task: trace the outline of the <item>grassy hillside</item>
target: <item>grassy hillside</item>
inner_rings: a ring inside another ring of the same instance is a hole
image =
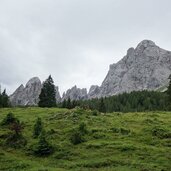
[[[28,142],[26,146],[20,149],[16,149],[10,148],[4,145],[4,138],[8,131],[5,127],[0,127],[0,170],[15,171],[62,171],[66,170],[81,171],[110,171],[108,170],[117,171],[167,171],[171,170],[171,113],[167,112],[132,113],[121,113],[101,114],[90,111],[86,111],[81,109],[75,109],[71,110],[52,108],[53,109],[43,108],[15,108],[11,109],[0,109],[0,123],[8,112],[13,112],[17,118],[24,122],[25,126],[23,133]],[[38,140],[32,138],[33,126],[37,117],[41,117],[47,133],[47,138],[54,147],[56,151],[48,157],[35,157],[29,153],[29,147]],[[76,130],[81,122],[86,123],[88,132],[85,136],[85,142],[74,146],[70,141],[70,137],[75,128]]]

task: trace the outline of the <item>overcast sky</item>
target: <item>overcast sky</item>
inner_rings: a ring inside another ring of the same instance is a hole
[[[93,84],[101,84],[107,73],[110,64],[115,63],[123,57],[129,47],[136,47],[138,43],[144,39],[148,39],[153,40],[156,44],[165,49],[171,50],[171,0],[0,0],[0,83],[3,88],[7,88],[7,91],[10,95],[20,84],[24,84],[32,77],[37,76],[43,81],[51,74],[54,80],[55,84],[59,86],[61,93],[75,85],[81,88],[85,87],[88,88]]]

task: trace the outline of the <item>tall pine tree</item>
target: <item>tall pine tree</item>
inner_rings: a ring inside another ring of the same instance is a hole
[[[52,78],[51,75],[45,80],[45,82],[43,84],[43,88],[42,86],[41,92],[39,96],[39,104],[38,102],[39,107],[55,107],[56,105],[56,92],[54,83]]]
[[[6,91],[5,89],[2,93],[1,97],[2,103],[2,107],[9,107],[10,106],[9,103],[9,98],[7,94],[6,95]]]
[[[1,86],[0,89],[0,108],[10,107],[10,103],[9,98],[6,92],[6,88],[1,94]]]

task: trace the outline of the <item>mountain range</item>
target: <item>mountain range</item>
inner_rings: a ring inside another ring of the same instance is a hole
[[[168,83],[168,78],[171,73],[171,51],[165,50],[156,45],[153,41],[149,40],[144,40],[138,44],[136,48],[131,47],[127,50],[127,54],[118,62],[110,65],[109,70],[104,80],[100,86],[96,85],[91,86],[88,93],[86,88],[80,89],[75,86],[63,93],[62,98],[56,85],[56,101],[59,102],[69,98],[72,100],[82,100],[95,98],[106,97],[126,92],[145,90],[158,90],[163,87],[165,87]],[[21,84],[10,97],[11,104],[15,106],[37,105],[39,99],[39,95],[41,91],[42,85],[41,81],[38,77],[34,77],[29,80],[25,86]]]

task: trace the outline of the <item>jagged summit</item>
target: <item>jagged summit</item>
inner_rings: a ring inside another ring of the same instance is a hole
[[[110,68],[108,73],[101,86],[100,87],[100,93],[96,95],[98,96],[97,97],[105,96],[109,96],[121,93],[147,89],[148,90],[154,90],[164,85],[168,82],[168,76],[170,75],[171,71],[171,52],[160,48],[154,42],[150,40],[143,40],[143,41],[139,43],[137,47],[135,49],[133,48],[128,49],[126,56],[117,63],[115,64],[110,65]]]
[[[39,78],[38,77],[34,77],[32,78],[26,83],[26,87],[29,87],[34,84],[41,84],[41,82]]]
[[[81,89],[79,87],[78,89],[76,85],[70,89],[67,90],[65,94],[64,92],[63,95],[62,100],[70,98],[72,100],[82,100],[87,99],[87,89],[85,88]]]
[[[98,97],[97,95],[100,93],[100,87],[97,85],[92,85],[89,90],[88,97],[88,99],[90,99]]]
[[[156,46],[155,42],[154,42],[150,40],[144,40],[140,42],[137,47],[138,48],[142,46],[147,47],[152,47]]]
[[[14,106],[34,106],[38,104],[39,99],[39,95],[41,91],[42,85],[40,79],[37,77],[33,77],[27,82],[25,88],[22,83],[10,97],[11,104]],[[58,87],[56,87],[56,98],[57,102],[60,102],[61,98],[59,92]]]

